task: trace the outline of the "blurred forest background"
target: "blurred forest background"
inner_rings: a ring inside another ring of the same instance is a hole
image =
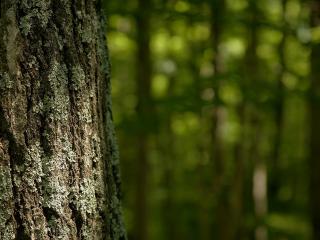
[[[123,208],[129,239],[141,240],[186,239],[216,240],[247,239],[264,240],[268,239],[291,240],[320,239],[320,15],[320,1],[290,0],[108,0],[106,6],[109,20],[108,39],[112,66],[114,118],[120,147],[123,197]]]

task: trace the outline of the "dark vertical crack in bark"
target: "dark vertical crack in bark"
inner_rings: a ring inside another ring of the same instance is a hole
[[[5,116],[5,114],[4,110],[1,105],[0,108],[0,136],[7,140],[8,140],[9,144],[10,166],[11,171],[10,174],[12,186],[12,191],[14,196],[18,196],[20,194],[19,193],[15,185],[14,176],[16,174],[17,174],[14,169],[17,164],[21,165],[22,164],[23,164],[24,155],[24,151],[23,147],[18,145],[10,129],[10,127]],[[15,198],[14,209],[14,217],[17,224],[18,225],[16,238],[19,240],[22,239],[29,239],[27,235],[25,235],[23,225],[23,221],[20,216],[19,209],[20,209],[18,200],[16,199]],[[17,162],[14,161],[17,160]]]
[[[12,155],[12,166],[17,165],[22,165],[24,161],[24,151],[25,151],[24,147],[19,145],[16,141],[14,136],[11,131],[10,127],[6,119],[4,110],[1,105],[0,108],[0,123],[1,121],[0,128],[0,135],[7,140],[8,140],[9,144],[9,152],[11,157]]]

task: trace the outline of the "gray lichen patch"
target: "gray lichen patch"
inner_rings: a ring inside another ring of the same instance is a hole
[[[13,201],[13,194],[12,190],[13,188],[11,178],[11,174],[9,160],[8,151],[7,153],[8,147],[8,143],[4,141],[0,141],[0,239],[15,239],[15,232],[13,218],[13,207],[12,209]]]
[[[105,166],[101,159],[103,159],[101,151],[101,140],[98,134],[93,134],[91,138],[90,139],[91,148],[96,150],[91,152],[91,161],[94,167],[93,170],[93,178],[95,181],[95,194],[97,198],[97,210],[102,213],[105,209],[106,197],[105,195],[106,187],[104,179],[104,174]]]
[[[43,102],[41,101],[37,102],[39,103],[34,104],[33,108],[32,109],[33,112],[38,114],[43,112],[44,108]]]
[[[10,208],[9,207],[13,197],[12,188],[12,184],[11,179],[10,170],[9,166],[4,166],[0,165],[0,193],[1,191],[0,198],[0,228],[6,227],[2,225],[10,218],[12,213]]]
[[[5,91],[11,89],[13,86],[13,82],[10,77],[8,73],[6,72],[2,73],[0,73],[0,90]]]
[[[65,65],[66,64],[62,64],[55,60],[54,60],[52,64],[52,67],[50,72],[48,76],[48,80],[52,88],[57,88],[66,84],[67,82],[67,69]]]
[[[53,218],[48,221],[48,231],[50,235],[56,236],[58,237],[55,239],[64,240],[75,239],[70,237],[75,235],[73,228],[69,226],[63,221],[60,219]]]
[[[73,149],[70,141],[66,136],[62,136],[59,142],[59,144],[61,147],[61,153],[63,154],[65,159],[68,164],[74,164],[76,161],[76,154]]]
[[[79,188],[79,193],[78,197],[77,206],[78,211],[80,211],[82,216],[85,221],[88,216],[95,216],[97,208],[97,201],[95,193],[95,188],[96,184],[95,183],[96,179],[94,179],[93,165],[93,161],[92,154],[94,152],[92,144],[91,146],[90,133],[91,129],[87,128],[86,130],[87,132],[86,137],[82,141],[82,150],[83,154],[81,164],[81,169],[83,177],[80,181]]]
[[[85,85],[85,73],[81,66],[79,65],[72,67],[72,77],[71,82],[72,80],[72,88],[76,91],[80,90],[81,88],[82,90]]]
[[[88,178],[84,178],[82,182],[80,184],[80,191],[79,206],[79,210],[84,213],[85,213],[84,216],[86,216],[88,214],[94,214],[97,205],[95,195],[95,188],[94,180],[90,177]]]
[[[81,41],[84,43],[88,43],[92,42],[95,38],[96,37],[92,30],[92,28],[91,24],[90,24],[86,22],[85,21],[83,27],[80,31]],[[89,21],[91,21],[90,19]]]
[[[43,166],[43,170],[45,177],[43,178],[44,192],[44,198],[43,205],[61,215],[64,215],[66,210],[66,206],[68,206],[68,202],[70,193],[68,178],[69,178],[69,166],[76,162],[76,154],[73,149],[69,138],[65,135],[60,127],[58,127],[56,133],[56,138],[51,142],[52,146],[53,153],[49,156],[44,157],[42,161]]]
[[[87,99],[81,104],[80,109],[80,110],[81,111],[77,112],[78,117],[80,122],[86,123],[90,123],[92,122],[91,109],[91,105],[89,99]]]
[[[37,191],[36,184],[40,184],[44,175],[43,171],[42,162],[43,151],[40,145],[40,142],[36,142],[26,149],[25,163],[25,167],[22,178],[22,181],[27,184],[28,187],[30,191],[34,191],[35,192]]]
[[[51,70],[50,74],[48,75],[48,79],[51,89],[51,94],[47,94],[44,98],[43,104],[43,108],[44,112],[48,115],[48,117],[54,120],[61,121],[66,121],[68,118],[69,110],[70,106],[70,102],[67,85],[67,70],[66,66],[55,61]]]
[[[90,98],[90,89],[86,84],[86,77],[85,73],[83,69],[80,65],[75,65],[77,66],[72,67],[72,71],[71,84],[72,89],[76,91],[76,97],[82,100],[76,102],[77,108],[77,115],[80,122],[86,123],[90,123],[92,122],[92,118],[91,114],[92,112]]]
[[[22,34],[26,36],[30,32],[31,28],[31,20],[32,16],[36,13],[31,14],[31,13],[21,18],[20,22],[20,26],[19,26],[21,30]]]
[[[52,16],[52,12],[50,9],[51,0],[44,1],[42,0],[33,0],[29,1],[27,0],[23,0],[21,4],[21,5],[28,13],[27,15],[23,16],[20,20],[19,26],[23,35],[27,36],[30,32],[32,28],[33,22],[33,21],[37,21],[39,22],[41,27],[45,28],[47,25],[51,16]]]
[[[43,179],[44,193],[43,206],[44,206],[61,215],[65,214],[65,207],[68,203],[68,197],[69,193],[68,186],[66,179],[68,176],[66,157],[62,151],[57,151],[53,155],[49,157],[45,157],[43,161],[43,169],[45,176]]]
[[[79,19],[83,19],[82,23],[78,25],[77,30],[78,31],[81,38],[81,42],[85,43],[89,43],[88,44],[93,42],[96,41],[97,37],[97,31],[98,27],[96,23],[98,23],[97,19],[92,19],[92,16],[84,15],[79,15]]]
[[[3,235],[0,237],[4,237],[2,239],[10,240],[14,240],[16,239],[16,235],[15,234],[16,230],[13,224],[9,224],[11,225],[7,225],[7,226],[3,231]],[[2,230],[2,229],[0,230],[1,232]]]
[[[91,148],[95,150],[96,151],[92,151],[91,158],[91,162],[96,164],[97,163],[101,163],[97,166],[103,165],[100,161],[102,158],[101,147],[101,141],[100,136],[96,133],[94,133],[90,138],[90,142]],[[102,178],[103,176],[102,172],[98,174],[102,174],[101,175]],[[98,169],[100,172],[100,170],[103,171],[103,169]]]
[[[68,201],[68,190],[64,182],[60,180],[57,176],[57,172],[55,171],[53,176],[51,176],[46,179],[44,193],[43,206],[48,208],[60,215],[64,215],[65,211],[65,206],[67,205]]]

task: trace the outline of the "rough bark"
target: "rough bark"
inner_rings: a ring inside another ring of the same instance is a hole
[[[47,0],[1,0],[0,31],[0,177],[0,239],[126,239],[120,214],[118,158],[112,122],[110,92],[110,79],[107,50],[105,46],[104,28],[105,24],[98,10],[100,7],[98,1]]]
[[[320,141],[320,124],[319,126],[320,118],[320,62],[319,58],[320,54],[320,45],[318,42],[312,44],[311,51],[311,73],[310,104],[310,159],[309,163],[310,167],[310,186],[311,220],[313,232],[313,239],[316,240],[320,239],[320,194],[319,190],[320,176],[319,172],[320,170],[320,163],[319,159],[320,153],[320,149],[319,145]],[[317,0],[313,0],[311,7],[311,27],[320,27],[320,1]]]

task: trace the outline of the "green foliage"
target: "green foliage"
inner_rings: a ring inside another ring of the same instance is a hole
[[[219,226],[223,225],[223,214],[230,218],[225,230],[232,232],[236,224],[231,220],[241,214],[240,226],[242,234],[236,239],[248,239],[260,225],[266,227],[270,239],[310,239],[311,227],[309,222],[307,193],[308,175],[306,160],[308,156],[308,109],[306,105],[310,84],[308,78],[310,71],[310,45],[319,42],[319,28],[309,28],[309,7],[299,0],[287,0],[285,8],[282,1],[270,0],[255,1],[241,0],[210,1],[206,0],[153,0],[150,9],[150,30],[144,29],[151,37],[150,41],[152,73],[150,81],[150,99],[148,117],[142,116],[137,110],[139,106],[139,90],[143,87],[136,77],[138,69],[145,70],[141,59],[137,59],[138,43],[136,17],[140,10],[136,1],[108,1],[109,23],[109,44],[111,52],[114,116],[119,138],[123,181],[125,219],[130,237],[134,237],[137,180],[137,176],[145,173],[139,162],[138,142],[142,135],[147,136],[148,147],[145,151],[148,168],[147,198],[149,239],[222,239]],[[268,208],[261,218],[255,206],[257,200],[252,195],[252,185],[262,182],[254,183],[253,177],[259,164],[265,165],[268,177],[266,198]],[[218,155],[213,154],[219,147],[223,160],[219,167]],[[213,125],[214,119],[218,119],[217,128]]]

